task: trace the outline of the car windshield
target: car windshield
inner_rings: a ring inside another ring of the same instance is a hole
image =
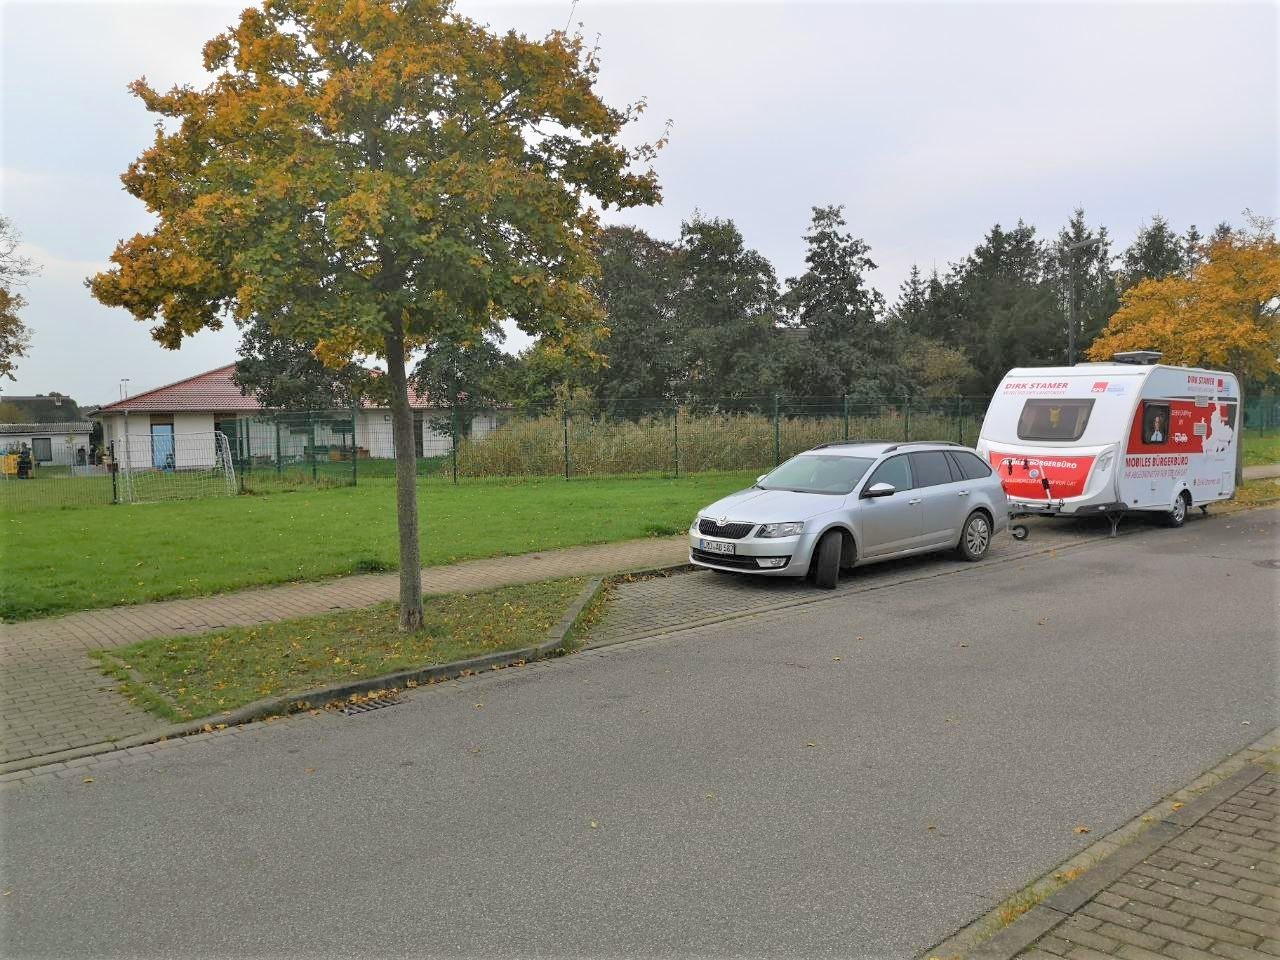
[[[873,459],[834,455],[802,454],[782,464],[759,482],[757,487],[767,490],[785,490],[804,493],[842,495],[850,493],[874,461]]]

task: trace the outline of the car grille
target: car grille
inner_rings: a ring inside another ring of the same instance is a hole
[[[700,533],[709,536],[730,539],[741,539],[747,536],[755,525],[751,523],[731,522],[722,525],[709,518],[700,518],[698,528]]]
[[[762,569],[757,563],[757,558],[753,557],[717,554],[694,548],[691,551],[692,560],[724,568],[758,571]]]

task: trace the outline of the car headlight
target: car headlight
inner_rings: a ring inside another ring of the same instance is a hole
[[[756,536],[764,538],[776,538],[800,535],[804,529],[804,522],[783,522],[777,523],[764,524]]]

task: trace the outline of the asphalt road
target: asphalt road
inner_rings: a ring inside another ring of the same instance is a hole
[[[783,956],[910,957],[1277,723],[1277,570],[1257,563],[1280,558],[1280,510],[1265,510],[1069,548],[1004,564],[952,564],[947,575],[778,611],[417,692],[408,703],[355,718],[307,718],[176,749],[93,776],[3,791],[2,946],[5,956]]]

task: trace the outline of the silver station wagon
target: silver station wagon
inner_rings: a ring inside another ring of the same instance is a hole
[[[938,550],[956,550],[965,560],[982,560],[995,534],[1008,526],[1008,503],[999,478],[971,448],[945,442],[860,442],[825,444],[787,460],[749,489],[724,497],[700,511],[689,530],[691,563],[721,571],[797,577],[810,575],[820,587],[834,588],[842,568]]]

